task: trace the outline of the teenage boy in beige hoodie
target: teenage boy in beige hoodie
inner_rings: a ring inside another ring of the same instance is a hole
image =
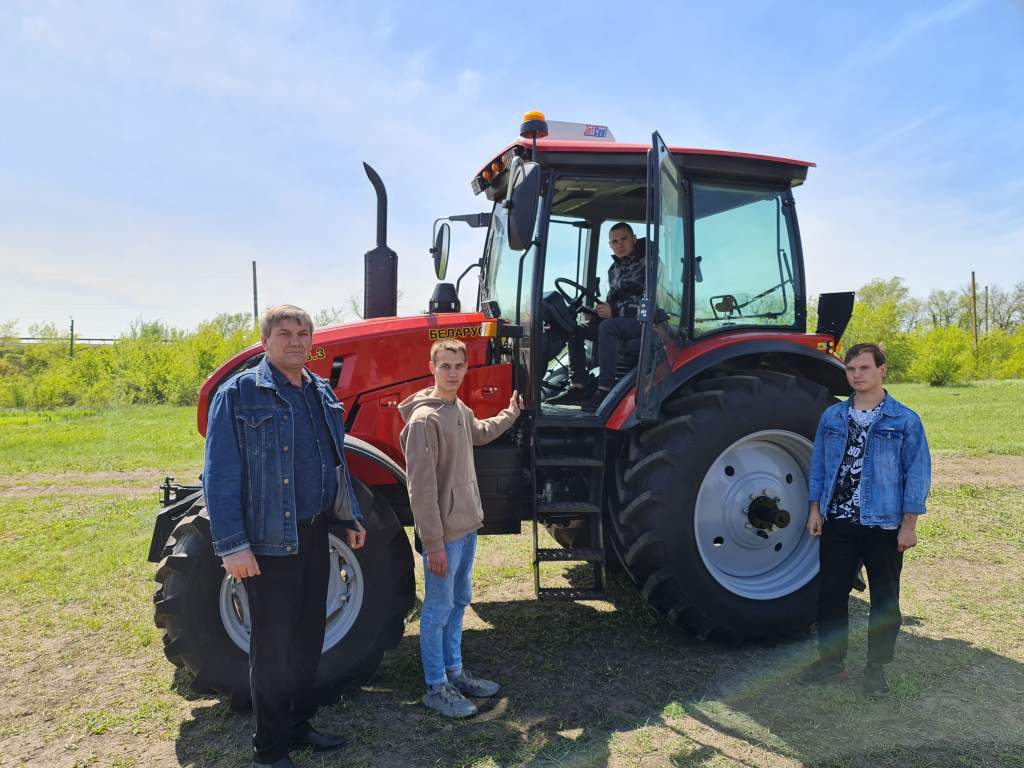
[[[399,409],[406,424],[400,436],[406,460],[409,493],[414,522],[423,548],[425,594],[421,611],[420,646],[427,690],[422,702],[447,717],[472,717],[477,707],[465,696],[490,697],[498,691],[497,683],[472,676],[462,665],[461,640],[464,610],[471,600],[472,569],[478,530],[482,525],[483,515],[474,466],[473,446],[487,444],[508,430],[520,415],[521,401],[517,392],[513,392],[508,408],[490,419],[478,420],[457,395],[467,370],[466,346],[459,340],[438,340],[431,348],[430,370],[435,380],[433,386],[414,394],[400,404]]]

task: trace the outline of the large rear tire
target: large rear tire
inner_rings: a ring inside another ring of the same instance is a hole
[[[806,533],[808,475],[814,435],[820,415],[832,401],[826,389],[810,381],[779,373],[752,371],[703,381],[664,404],[662,422],[630,437],[616,467],[617,490],[610,530],[613,547],[646,601],[670,621],[700,635],[733,641],[793,634],[813,623],[817,595],[818,543]]]
[[[227,577],[213,549],[208,516],[200,499],[174,529],[155,577],[160,586],[154,596],[156,625],[162,629],[165,654],[171,663],[188,668],[194,676],[191,688],[201,693],[215,692],[227,697],[233,709],[242,709],[250,705],[248,666],[249,614],[244,584]],[[368,679],[378,667],[386,650],[397,646],[403,634],[405,618],[413,606],[415,596],[414,563],[407,537],[388,502],[378,494],[366,516],[367,539],[365,547],[353,553],[346,545],[341,527],[330,526],[332,566],[328,591],[325,642],[317,674],[317,697],[324,702],[333,701],[346,685]]]

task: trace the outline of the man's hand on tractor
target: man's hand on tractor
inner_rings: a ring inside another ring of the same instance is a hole
[[[250,577],[260,575],[260,571],[258,563],[251,549],[248,548],[222,557],[223,566],[227,573],[234,578],[239,580]]]
[[[346,541],[349,548],[355,550],[362,548],[364,546],[366,539],[366,531],[357,522],[358,529],[355,530],[351,529],[346,530]]]
[[[520,415],[523,404],[522,399],[517,390],[514,390],[510,399],[508,408],[516,418]]]
[[[448,562],[446,550],[442,548],[441,550],[427,554],[427,567],[430,573],[439,577],[446,577],[448,569]]]
[[[823,522],[817,503],[812,503],[809,512],[806,527],[808,534],[814,537],[820,536],[822,532]]]
[[[599,303],[595,305],[594,309],[597,315],[603,319],[607,319],[612,317],[612,309],[609,303]]]

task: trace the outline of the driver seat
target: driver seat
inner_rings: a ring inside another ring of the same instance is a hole
[[[576,328],[576,320],[564,297],[558,291],[551,291],[544,294],[541,306],[542,319],[567,336],[572,335]]]

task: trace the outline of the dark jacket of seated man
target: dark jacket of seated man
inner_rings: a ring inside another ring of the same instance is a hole
[[[613,261],[608,271],[609,285],[607,301],[612,311],[612,317],[636,318],[645,287],[645,266],[646,238],[637,239],[632,253],[620,259],[613,255]]]
[[[574,392],[582,392],[586,378],[586,363],[583,342],[588,338],[597,341],[597,356],[600,368],[598,391],[589,406],[595,407],[614,384],[620,344],[641,336],[641,323],[636,319],[645,288],[645,267],[646,239],[636,239],[630,226],[621,222],[613,227],[609,234],[609,243],[613,250],[612,263],[608,271],[608,285],[607,302],[596,305],[597,321],[583,326],[569,342],[570,365]]]

